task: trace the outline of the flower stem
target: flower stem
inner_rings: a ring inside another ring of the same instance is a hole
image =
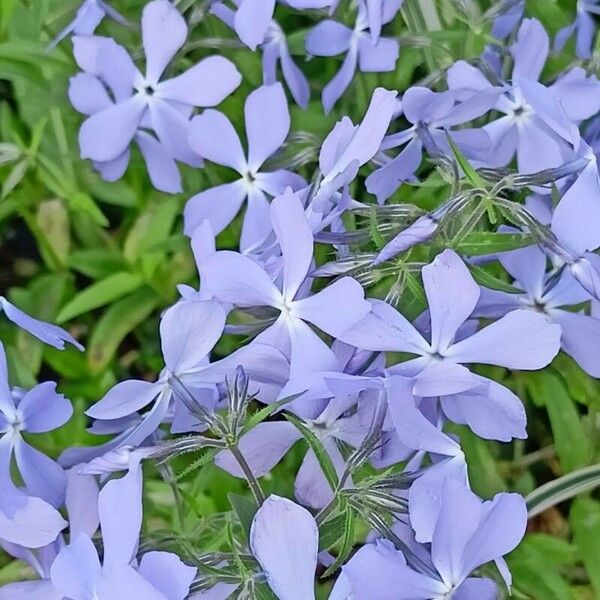
[[[259,507],[264,502],[265,496],[259,483],[238,447],[236,443],[228,447],[230,451],[238,463],[243,472],[252,493]]]

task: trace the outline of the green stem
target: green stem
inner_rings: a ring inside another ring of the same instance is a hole
[[[230,451],[240,466],[243,472],[249,486],[259,507],[264,502],[265,496],[260,485],[238,447],[237,444],[229,446]]]

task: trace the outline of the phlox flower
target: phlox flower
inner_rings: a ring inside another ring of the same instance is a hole
[[[503,574],[510,581],[502,557],[515,548],[524,535],[527,521],[527,510],[523,498],[516,494],[501,493],[496,495],[492,501],[482,501],[467,488],[454,480],[448,478],[443,489],[441,507],[431,542],[430,556],[421,572],[408,565],[405,556],[388,541],[379,540],[360,549],[343,568],[343,574],[348,580],[354,597],[366,600],[444,600],[451,597],[459,600],[496,600],[499,591],[493,580],[470,576],[475,569],[491,561],[499,561]]]
[[[105,484],[98,496],[98,511],[103,543],[103,555],[102,564],[90,535],[82,531],[60,550],[50,569],[52,585],[65,597],[74,600],[130,600],[141,596],[150,600],[183,600],[187,597],[190,585],[196,573],[196,568],[184,564],[175,554],[157,551],[145,553],[138,562],[137,558],[139,535],[142,522],[142,472],[139,463],[132,464],[127,474],[120,479],[112,480]]]
[[[200,158],[190,149],[188,141],[189,117],[194,107],[208,107],[217,105],[239,85],[241,77],[234,65],[222,56],[212,56],[204,59],[183,73],[170,79],[163,80],[164,71],[185,42],[188,30],[185,20],[168,0],[154,0],[145,6],[142,18],[142,38],[146,59],[145,75],[138,71],[126,50],[106,37],[75,37],[74,42],[75,58],[85,73],[72,79],[70,87],[70,99],[79,112],[89,115],[79,131],[79,143],[82,158],[90,158],[106,179],[115,180],[122,176],[129,161],[129,146],[134,139],[139,145],[155,184],[161,189],[172,192],[180,191],[181,187],[174,159],[196,167],[200,164]]]
[[[547,365],[558,352],[560,345],[560,327],[533,311],[520,309],[512,311],[493,323],[470,335],[461,334],[459,329],[472,314],[482,293],[464,263],[453,250],[445,250],[429,265],[422,268],[422,276],[429,307],[431,330],[429,341],[395,309],[381,301],[371,301],[372,309],[368,316],[341,336],[342,341],[366,350],[404,352],[419,356],[388,368],[389,373],[418,378],[412,388],[412,395],[419,397],[441,397],[443,411],[453,421],[469,425],[473,431],[482,437],[507,441],[514,437],[525,438],[525,412],[519,399],[507,389],[496,382],[471,373],[464,365],[474,363],[490,364],[515,369],[538,369]]]
[[[282,194],[287,187],[298,189],[306,185],[302,177],[288,170],[262,171],[265,161],[281,147],[289,133],[290,117],[286,99],[281,83],[263,86],[252,92],[246,100],[244,111],[248,150],[246,157],[239,138],[232,124],[224,114],[215,110],[208,110],[192,120],[190,134],[190,146],[200,155],[211,161],[231,168],[237,171],[241,177],[232,183],[222,184],[201,192],[189,199],[184,211],[185,233],[189,236],[203,220],[208,220],[215,234],[219,233],[231,222],[245,202],[247,203],[240,241],[241,248],[245,249],[262,241],[270,231],[268,195],[272,197]]]
[[[289,359],[292,376],[302,373],[336,369],[337,359],[328,346],[310,327],[308,323],[335,337],[351,327],[368,313],[370,306],[364,299],[362,287],[354,279],[347,277],[338,280],[317,293],[309,295],[305,281],[311,267],[313,256],[313,235],[298,196],[289,192],[272,200],[270,211],[271,223],[281,250],[281,276],[274,282],[268,273],[248,257],[233,251],[219,251],[206,258],[201,267],[200,273],[202,284],[214,298],[239,308],[269,307],[274,316],[272,322],[255,340],[279,347]]]
[[[364,0],[359,0],[357,16],[354,28],[350,28],[335,20],[327,19],[320,22],[307,34],[305,41],[307,53],[315,56],[330,57],[344,53],[346,55],[339,71],[334,77],[324,88],[322,92],[322,101],[325,111],[329,112],[351,83],[357,68],[363,72],[386,72],[394,70],[399,53],[399,45],[397,40],[369,33],[369,20],[366,6]],[[379,22],[379,27],[388,19],[394,18],[394,11],[380,13],[382,18]]]
[[[138,446],[159,427],[166,418],[173,404],[180,405],[182,400],[176,401],[180,393],[188,393],[208,410],[213,410],[219,398],[217,386],[224,383],[227,377],[233,377],[238,365],[242,365],[250,378],[260,389],[259,398],[270,401],[276,398],[287,376],[288,364],[282,354],[270,345],[255,344],[241,348],[220,361],[210,363],[209,354],[221,336],[225,323],[225,312],[217,301],[183,300],[164,312],[160,325],[161,344],[165,367],[157,381],[126,380],[117,384],[98,402],[85,412],[92,418],[110,422],[116,422],[125,419],[124,425],[129,426],[127,419],[146,407],[151,406],[120,441],[120,446]],[[185,417],[186,413],[181,406],[176,411],[172,428],[180,433],[190,426]]]
[[[268,0],[233,0],[238,7],[236,12],[221,2],[215,3],[211,8],[211,12],[237,33],[241,41],[254,51],[258,46],[262,50],[263,80],[263,85],[271,85],[277,81],[277,63],[281,68],[283,79],[287,85],[296,103],[303,108],[307,106],[310,95],[310,89],[308,81],[291,56],[283,29],[273,17],[275,3]]]
[[[0,344],[0,539],[29,548],[38,548],[52,543],[67,524],[56,509],[63,503],[66,485],[66,476],[59,465],[26,442],[22,436],[22,432],[39,433],[50,431],[64,424],[71,417],[72,407],[69,401],[55,391],[55,384],[50,382],[43,383],[26,392],[17,389],[10,390],[4,347]],[[11,473],[13,456],[25,485],[24,492],[14,484]]]

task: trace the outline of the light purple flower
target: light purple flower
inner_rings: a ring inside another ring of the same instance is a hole
[[[0,343],[0,490],[0,539],[29,548],[38,548],[52,543],[66,524],[54,507],[60,506],[64,500],[66,477],[60,466],[24,441],[21,432],[39,433],[53,430],[66,422],[73,411],[70,402],[54,391],[55,383],[40,384],[28,392],[10,389],[4,349]],[[25,484],[25,493],[14,485],[11,474],[11,466],[13,455]]]
[[[63,600],[64,596],[56,590],[50,578],[51,567],[56,557],[65,544],[63,536],[59,536],[55,541],[43,547],[32,549],[5,542],[0,542],[4,550],[13,556],[28,563],[41,579],[29,581],[15,582],[0,587],[0,600],[28,599],[33,600]],[[80,475],[75,468],[69,470],[67,474],[68,479],[65,503],[69,520],[69,535],[73,539],[83,532],[89,537],[93,536],[99,526],[98,513],[98,486],[94,477]]]
[[[320,22],[307,34],[305,42],[307,52],[315,56],[330,57],[345,53],[346,55],[339,71],[323,90],[322,95],[322,101],[325,111],[329,112],[351,83],[357,67],[363,72],[386,72],[394,70],[399,53],[399,45],[396,39],[384,37],[373,37],[369,31],[369,22],[366,6],[363,0],[359,0],[357,19],[353,30],[337,21],[329,19]]]
[[[0,296],[0,308],[4,314],[11,322],[47,344],[59,349],[64,349],[65,343],[69,343],[76,347],[78,350],[83,351],[83,346],[76,341],[68,332],[58,326],[41,321],[32,317],[21,310],[8,301],[5,297]]]
[[[421,572],[409,566],[404,555],[386,540],[365,545],[343,568],[343,573],[349,580],[354,597],[369,600],[442,600],[449,597],[467,600],[495,600],[498,595],[498,589],[493,581],[470,576],[475,569],[491,561],[502,561],[502,557],[516,547],[524,535],[527,519],[527,512],[524,499],[516,494],[498,493],[493,500],[483,502],[463,485],[449,478],[444,485],[441,508],[432,537],[430,564],[424,563]],[[510,581],[506,566],[501,562],[503,575]]]
[[[71,34],[79,36],[85,36],[92,35],[105,16],[108,16],[117,22],[123,25],[128,25],[127,20],[106,2],[102,0],[85,0],[77,11],[75,19],[70,23],[54,38],[49,47],[51,49],[57,45],[64,39]]]
[[[562,165],[573,157],[573,153],[578,149],[580,138],[576,123],[596,113],[600,107],[600,82],[594,77],[587,77],[585,71],[579,68],[569,71],[548,88],[537,82],[548,55],[549,41],[548,36],[541,24],[536,19],[525,19],[520,27],[517,40],[510,50],[514,60],[511,86],[494,107],[504,115],[483,127],[490,137],[492,149],[486,162],[488,166],[506,166],[516,153],[519,173],[532,173]],[[479,70],[463,61],[459,61],[448,70],[448,84],[450,89],[465,88],[480,92],[487,90],[492,86]]]
[[[182,402],[178,395],[187,392],[208,410],[213,411],[219,398],[217,385],[224,383],[227,377],[232,377],[239,365],[243,366],[250,379],[259,389],[258,397],[266,402],[275,400],[288,374],[287,362],[281,353],[271,346],[255,344],[241,348],[220,361],[210,363],[209,354],[223,332],[225,321],[225,313],[219,303],[214,301],[183,300],[168,309],[163,315],[160,325],[162,351],[166,366],[156,382],[129,380],[118,383],[98,402],[85,412],[93,418],[116,423],[151,405],[151,407],[126,435],[119,440],[119,446],[138,446],[159,427],[166,418],[173,404],[178,405]],[[182,431],[174,421],[173,428]]]
[[[338,190],[345,187],[356,177],[358,170],[378,153],[392,118],[398,107],[396,97],[398,93],[377,87],[373,94],[368,108],[360,124],[355,126],[349,118],[345,117],[339,120],[323,142],[319,157],[319,166],[323,176],[310,206],[316,211],[323,211],[326,204]]]
[[[139,562],[136,558],[140,530],[142,522],[142,474],[140,464],[133,463],[125,477],[107,482],[99,494],[98,509],[104,549],[102,565],[97,551],[89,535],[82,531],[61,550],[52,565],[50,572],[53,585],[64,596],[73,600],[130,600],[136,597],[142,597],[151,600],[183,600],[187,597],[190,585],[196,573],[196,568],[188,566],[172,553],[155,551],[144,554]]]
[[[576,7],[576,17],[573,23],[562,28],[556,35],[554,47],[554,52],[560,52],[570,37],[575,33],[576,35],[576,55],[581,59],[591,59],[593,42],[595,33],[595,24],[593,15],[600,15],[600,2],[597,0],[577,0]]]
[[[495,105],[502,90],[490,85],[485,89],[477,92],[459,89],[442,92],[433,92],[427,88],[415,86],[407,90],[402,99],[402,109],[404,117],[413,125],[405,130],[386,137],[381,144],[382,150],[404,146],[403,150],[393,159],[384,154],[378,155],[384,165],[369,176],[366,181],[367,190],[377,196],[377,200],[381,204],[397,190],[401,183],[412,178],[420,163],[423,149],[431,156],[436,156],[441,154],[452,155],[446,135],[450,136],[468,158],[475,161],[483,159],[489,150],[490,142],[488,135],[481,129],[466,128],[454,129],[457,125],[462,125],[479,117],[487,112]]]
[[[211,12],[236,32],[242,41],[253,50],[259,45],[263,53],[263,85],[271,85],[277,81],[277,62],[280,65],[283,77],[296,103],[303,108],[307,106],[310,95],[310,88],[307,79],[291,57],[286,40],[285,34],[278,22],[272,18],[275,2],[260,0],[243,0],[235,12],[223,3],[218,2],[211,6]]]
[[[161,81],[165,69],[186,40],[188,30],[186,21],[168,0],[154,0],[145,6],[142,18],[142,36],[146,59],[146,75],[139,72],[125,50],[110,39],[97,37],[81,37],[73,39],[76,60],[85,73],[71,80],[70,98],[79,111],[90,115],[80,128],[79,141],[82,158],[91,158],[105,178],[112,180],[119,179],[129,163],[129,144],[135,139],[141,149],[155,183],[163,190],[180,191],[180,182],[173,161],[177,160],[197,167],[200,163],[199,157],[193,153],[188,143],[189,117],[193,107],[208,107],[217,105],[239,85],[241,77],[234,65],[222,56],[210,56],[176,77]],[[106,87],[111,91],[114,101],[107,95]],[[156,137],[146,134],[147,129],[154,132]]]
[[[40,384],[28,391],[15,388],[11,391],[8,380],[6,358],[3,348],[0,344],[0,443],[8,452],[8,462],[14,456],[26,490],[30,495],[42,498],[57,508],[61,506],[64,500],[66,485],[66,476],[62,468],[54,461],[34,448],[23,439],[23,433],[42,433],[51,431],[61,426],[69,420],[73,411],[71,403],[61,394],[55,393],[56,385],[53,381]],[[10,472],[5,472],[2,478],[10,478]]]
[[[261,565],[269,586],[280,600],[315,600],[314,584],[317,561],[319,532],[316,523],[310,512],[285,498],[271,495],[265,501],[254,516],[250,533],[250,547],[254,556]]]
[[[290,370],[293,376],[302,373],[336,369],[337,361],[331,350],[306,323],[310,323],[333,336],[338,336],[366,315],[371,305],[364,300],[363,288],[355,280],[348,277],[340,279],[314,295],[302,294],[302,287],[310,269],[313,256],[313,235],[299,199],[289,192],[274,199],[271,205],[271,220],[282,254],[281,284],[274,283],[268,273],[249,258],[239,253],[228,251],[216,252],[205,260],[201,270],[202,283],[213,297],[241,308],[260,307],[272,307],[275,321],[258,337],[256,341],[272,344],[281,349],[290,359]]]
[[[587,372],[594,377],[600,377],[600,360],[597,349],[600,339],[600,320],[582,313],[564,309],[589,301],[589,295],[573,278],[568,271],[564,271],[557,281],[555,274],[546,271],[547,255],[536,246],[532,246],[497,255],[499,261],[515,280],[515,285],[523,290],[524,294],[510,294],[505,292],[483,288],[475,313],[480,316],[496,318],[512,310],[525,307],[546,315],[548,319],[561,327],[561,347],[568,354]]]
[[[513,369],[538,369],[547,365],[558,352],[560,345],[560,327],[549,322],[544,316],[529,310],[514,310],[499,320],[469,336],[460,339],[459,329],[473,312],[480,296],[480,289],[464,264],[453,250],[445,250],[429,265],[423,268],[422,273],[431,321],[431,334],[429,343],[417,329],[392,307],[380,301],[372,301],[372,311],[368,316],[341,336],[342,341],[367,350],[405,352],[420,356],[389,368],[390,373],[419,378],[411,392],[418,397],[442,397],[443,410],[450,419],[468,424],[479,436],[507,441],[514,437],[525,437],[525,414],[520,400],[506,388],[495,382],[473,374],[462,365],[473,363],[491,364]]]
[[[306,184],[303,178],[288,170],[261,171],[265,161],[279,149],[287,137],[290,126],[290,118],[286,98],[281,84],[276,84],[260,87],[248,96],[245,106],[245,121],[248,144],[248,153],[246,158],[238,136],[228,118],[217,110],[208,110],[191,121],[190,144],[198,154],[215,163],[230,167],[239,173],[240,178],[232,183],[222,184],[204,191],[190,198],[184,210],[185,232],[189,236],[203,220],[208,220],[217,235],[231,222],[246,201],[247,205],[240,243],[242,250],[263,241],[270,231],[268,196],[281,195],[288,186],[298,190]]]

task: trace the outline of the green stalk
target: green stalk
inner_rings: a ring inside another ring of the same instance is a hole
[[[401,12],[411,34],[417,36],[425,34],[430,31],[439,31],[441,26],[434,0],[406,0],[403,5]],[[431,47],[425,47],[423,50],[426,62],[431,73],[437,70],[436,60],[433,51]]]

